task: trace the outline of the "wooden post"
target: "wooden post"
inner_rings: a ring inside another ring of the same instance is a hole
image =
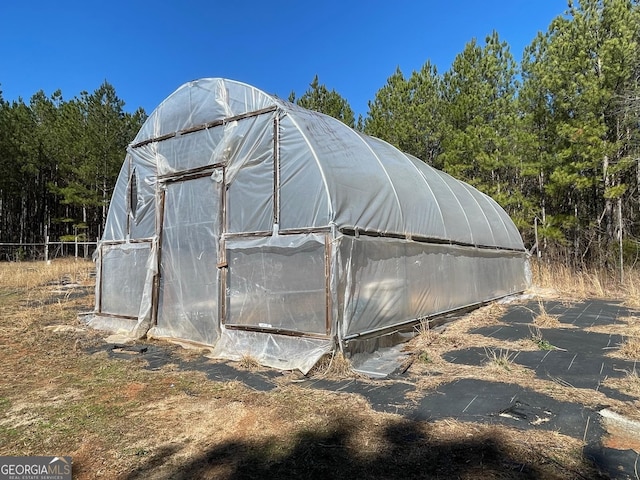
[[[620,280],[621,284],[624,283],[624,260],[623,237],[622,207],[621,196],[620,196],[617,201],[619,226],[618,227],[619,250],[620,272]]]
[[[46,224],[44,230],[45,236],[44,257],[45,263],[48,264],[49,262],[49,243],[48,228]]]
[[[537,257],[541,259],[540,245],[539,247],[538,236],[538,230],[537,225],[538,227],[538,220],[535,216],[534,221],[535,242],[537,253]]]

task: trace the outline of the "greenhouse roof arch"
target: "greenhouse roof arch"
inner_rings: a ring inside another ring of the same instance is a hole
[[[336,119],[320,113],[307,110],[240,82],[218,78],[206,78],[185,84],[160,104],[149,117],[129,148],[140,148],[159,141],[199,132],[223,124],[226,135],[220,140],[223,149],[235,149],[226,165],[231,172],[226,181],[233,181],[233,173],[241,168],[250,149],[242,150],[245,129],[238,129],[236,123],[256,113],[278,111],[282,138],[291,136],[292,140],[285,139],[287,148],[296,149],[297,157],[287,161],[294,165],[281,166],[281,194],[295,198],[295,204],[285,202],[282,206],[280,229],[303,228],[334,224],[340,228],[479,246],[524,250],[522,239],[510,218],[490,197],[382,141],[355,131]],[[159,176],[209,165],[211,159],[204,157],[198,162],[186,156],[183,164],[157,163]],[[315,198],[301,193],[306,191],[316,192]],[[289,146],[295,139],[298,144]],[[250,225],[243,230],[252,230]]]

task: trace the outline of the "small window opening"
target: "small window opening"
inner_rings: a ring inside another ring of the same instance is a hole
[[[132,172],[130,180],[129,196],[130,214],[135,221],[136,217],[138,204],[137,185],[137,173],[134,167]]]

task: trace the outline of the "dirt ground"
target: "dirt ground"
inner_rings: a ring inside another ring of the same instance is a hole
[[[638,478],[623,472],[607,472],[585,451],[586,440],[560,431],[523,428],[508,424],[452,418],[418,418],[374,405],[368,396],[339,386],[355,383],[370,391],[389,388],[385,380],[369,380],[344,371],[316,368],[305,378],[294,372],[273,372],[250,364],[229,364],[225,375],[207,374],[203,352],[153,340],[118,350],[104,342],[105,334],[87,329],[77,320],[78,313],[93,310],[94,292],[93,263],[70,260],[45,264],[27,263],[0,264],[0,375],[0,455],[70,455],[75,479],[136,479],[351,478],[370,479],[403,478],[573,479],[578,478]],[[473,312],[448,325],[444,332],[425,329],[410,343],[411,359],[404,373],[411,379],[404,401],[417,404],[454,380],[517,384],[531,391],[541,392],[559,402],[575,402],[593,410],[606,405],[611,411],[636,421],[640,395],[640,381],[634,370],[605,382],[607,387],[625,394],[621,401],[593,391],[539,378],[532,369],[518,363],[508,352],[546,349],[544,334],[523,340],[498,339],[471,332],[480,328],[499,325],[507,307],[494,305]],[[482,346],[487,359],[480,365],[463,364],[448,357],[448,353]],[[623,319],[631,358],[640,320],[632,316]],[[633,436],[610,435],[613,448],[639,451]],[[165,352],[167,360],[150,366],[148,349]],[[244,374],[269,380],[269,389],[244,381]],[[554,318],[544,318],[540,308],[533,315],[543,331]],[[339,388],[320,388],[322,381]],[[393,385],[402,386],[403,378],[396,378]],[[556,302],[576,301],[558,297]]]

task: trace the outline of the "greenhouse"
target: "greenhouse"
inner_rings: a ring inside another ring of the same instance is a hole
[[[249,355],[265,366],[308,372],[323,355],[337,350],[348,354],[377,347],[423,320],[523,291],[527,286],[527,254],[518,230],[503,209],[488,196],[384,142],[351,129],[334,118],[302,108],[237,81],[209,77],[184,84],[157,107],[129,146],[111,201],[105,231],[97,251],[96,307],[88,323],[98,328],[125,333],[132,338],[151,336],[211,347],[214,357],[236,360]]]

